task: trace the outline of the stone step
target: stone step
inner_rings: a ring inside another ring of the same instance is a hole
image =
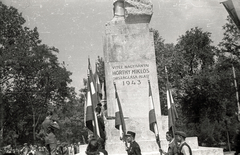
[[[142,151],[142,152],[146,152],[157,151],[159,150],[158,146],[156,142],[156,140],[152,139],[150,140],[145,140],[137,141]],[[119,141],[111,142],[110,142],[106,144],[106,148],[110,154],[118,152],[119,153],[124,153],[125,151],[125,145],[122,141],[118,140]],[[198,141],[197,137],[188,137],[187,136],[186,141],[190,146],[193,149],[198,149]],[[162,139],[161,142],[161,148],[165,151],[167,151],[169,142],[165,139]]]
[[[235,153],[235,151],[228,151],[223,153],[225,154],[223,155],[234,155]]]
[[[198,149],[194,149],[192,150],[193,154],[194,155],[224,155],[223,150],[223,148],[209,147],[199,147]]]
[[[192,151],[193,155],[224,155],[223,150],[222,148],[206,147],[200,147],[197,149],[193,149]],[[157,151],[153,151],[149,152],[142,152],[142,155],[157,155],[161,154]],[[126,155],[126,153],[116,153],[114,154],[110,154],[113,155]]]
[[[194,138],[193,137],[189,137],[185,140],[188,142],[192,149],[193,153],[193,155],[224,155],[223,150],[223,148],[209,147],[204,147],[198,146],[196,149],[196,144],[191,143],[191,141],[194,142],[195,140],[193,141]],[[109,149],[108,154],[115,155],[126,155],[125,146],[124,148],[124,143],[118,143],[118,145],[113,146],[112,144],[113,150],[114,148],[116,152],[120,152],[118,153],[111,153]],[[142,150],[142,155],[159,155],[158,148],[159,147],[153,147],[152,146],[153,150],[146,151]],[[86,152],[87,145],[80,145],[80,153],[77,155],[85,155],[85,150]],[[162,149],[167,150],[163,148],[165,147],[167,147],[163,145],[163,141],[161,144]],[[144,145],[149,143],[145,141]],[[107,148],[106,150],[108,150]]]

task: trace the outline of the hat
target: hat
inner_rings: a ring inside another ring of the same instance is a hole
[[[128,131],[127,134],[127,136],[130,135],[134,138],[135,138],[136,133],[132,132],[133,131]]]
[[[185,138],[186,138],[186,133],[182,131],[177,131],[176,130],[175,135],[179,135]]]
[[[100,102],[96,105],[101,106],[102,106],[102,104]]]
[[[90,140],[90,144],[95,147],[98,146],[98,140],[94,138]]]

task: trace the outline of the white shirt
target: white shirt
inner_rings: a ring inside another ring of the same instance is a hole
[[[183,153],[185,155],[190,155],[190,151],[188,147],[189,146],[184,145],[182,148],[181,153]],[[180,147],[185,143],[187,143],[185,141],[181,143],[180,146]]]

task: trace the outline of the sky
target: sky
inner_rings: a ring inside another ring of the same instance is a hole
[[[73,80],[70,86],[75,87],[76,92],[79,93],[79,91],[83,86],[83,78],[87,78],[87,73],[88,57],[90,58],[93,70],[98,56],[103,57],[103,37],[105,33],[105,24],[113,18],[113,0],[1,0],[5,5],[17,8],[19,12],[21,12],[26,21],[25,26],[32,28],[37,27],[42,43],[58,48],[60,52],[55,55],[57,55],[60,63],[64,62],[68,71],[72,72],[71,79]],[[153,15],[150,23],[150,27],[156,29],[165,41],[165,43],[172,43],[176,44],[179,36],[184,35],[187,30],[196,27],[202,28],[204,32],[210,32],[213,45],[217,45],[223,38],[223,31],[222,27],[226,22],[227,12],[220,2],[224,0],[151,0],[153,4]]]

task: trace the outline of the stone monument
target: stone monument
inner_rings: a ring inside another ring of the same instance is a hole
[[[159,129],[162,129],[159,94],[157,75],[156,62],[153,35],[149,30],[149,24],[153,11],[151,2],[148,0],[118,0],[114,2],[114,16],[112,20],[106,24],[106,27],[104,39],[104,54],[105,66],[106,88],[108,112],[108,119],[106,125],[107,139],[106,144],[106,148],[110,154],[126,153],[124,143],[119,140],[119,131],[115,127],[115,121],[114,119],[116,106],[114,86],[113,83],[115,82],[122,107],[127,130],[130,130],[136,132],[136,140],[139,144],[143,152],[154,151],[152,150],[158,151],[158,149],[154,134],[149,129],[148,119],[149,105],[149,91],[148,80],[150,80],[154,103],[155,103],[155,109],[158,120]],[[165,133],[161,136],[165,137]]]
[[[149,91],[148,80],[150,81],[157,120],[162,149],[167,151],[168,143],[165,138],[165,134],[168,129],[168,125],[167,116],[161,116],[159,93],[157,74],[156,62],[154,46],[153,33],[149,31],[149,25],[153,12],[153,7],[150,0],[117,0],[113,2],[114,7],[113,9],[114,15],[113,19],[106,24],[103,49],[104,53],[106,86],[107,110],[106,133],[107,137],[106,144],[106,149],[110,155],[114,155],[127,154],[125,150],[125,145],[120,139],[119,131],[115,127],[115,119],[114,119],[116,107],[114,84],[115,81],[120,100],[126,125],[126,130],[136,132],[136,140],[139,144],[141,148],[142,154],[155,155],[159,154],[158,147],[155,139],[155,135],[149,129],[149,122],[148,113],[150,109],[149,106]],[[223,155],[222,149],[216,148],[207,148],[199,147],[198,144],[197,137],[190,137],[186,139],[192,148],[195,155]]]

